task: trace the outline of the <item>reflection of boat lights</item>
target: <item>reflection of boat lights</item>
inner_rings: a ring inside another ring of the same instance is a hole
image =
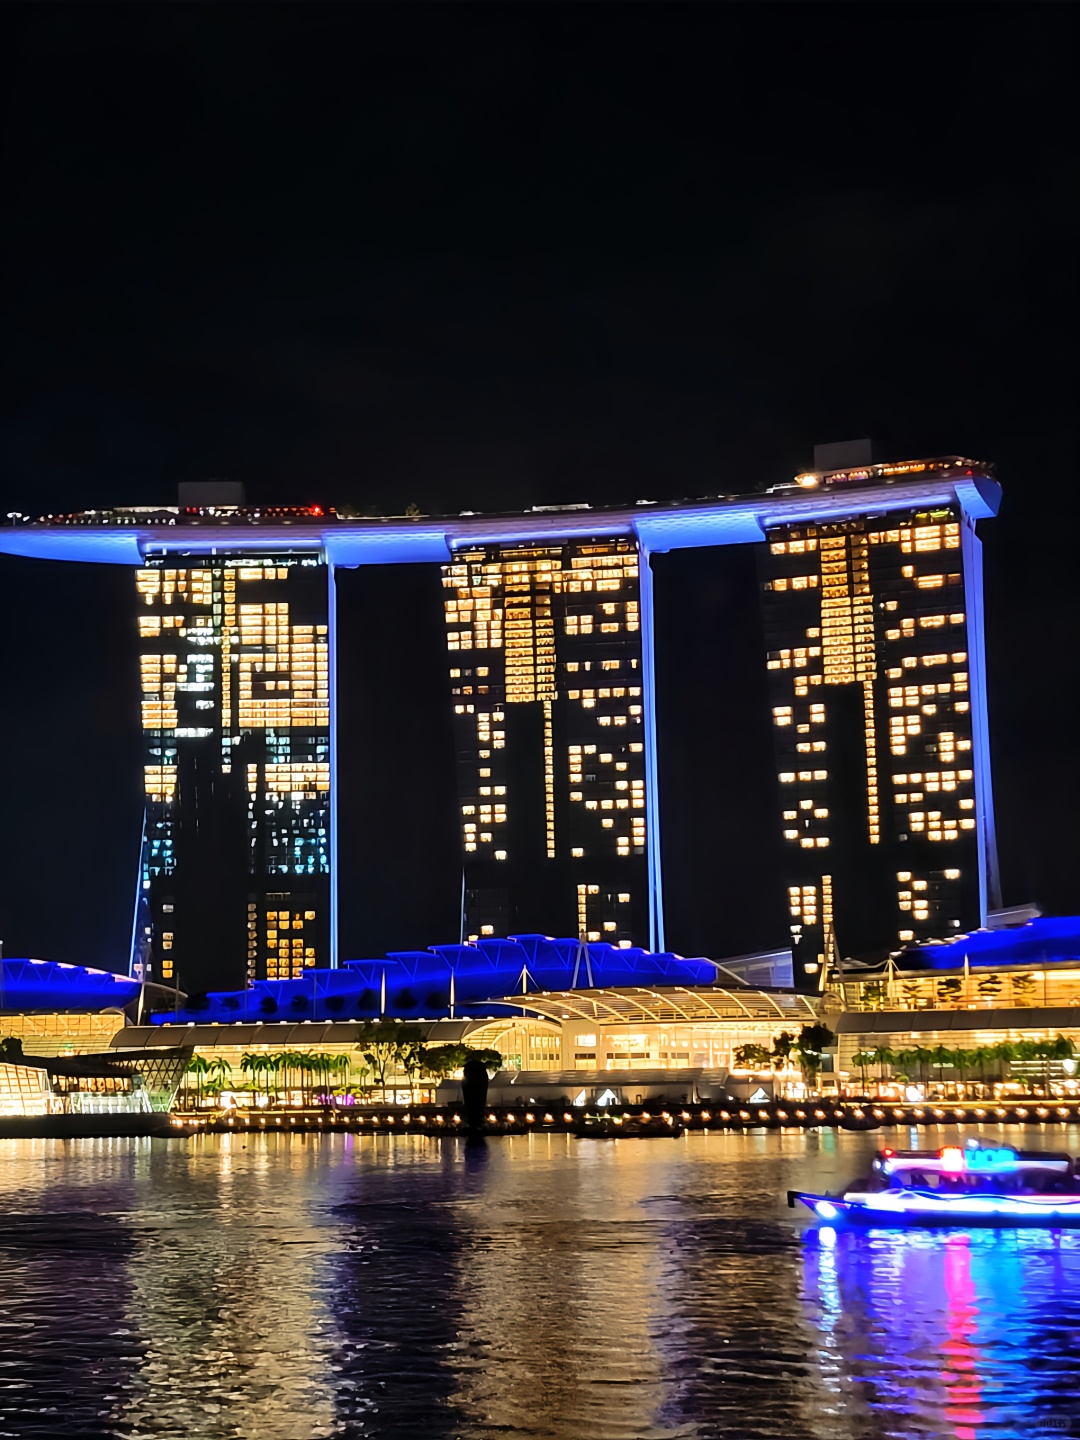
[[[976,1341],[978,1317],[977,1292],[972,1278],[970,1246],[966,1236],[955,1236],[947,1242],[944,1255],[944,1274],[949,1336],[943,1347],[944,1370],[942,1375],[946,1388],[945,1414],[952,1427],[957,1440],[976,1440],[977,1428],[986,1418],[980,1407],[981,1385],[979,1374],[980,1351]]]
[[[815,1209],[820,1218],[827,1220],[832,1220],[837,1218],[839,1212],[837,1206],[826,1200],[820,1200],[815,1203]]]

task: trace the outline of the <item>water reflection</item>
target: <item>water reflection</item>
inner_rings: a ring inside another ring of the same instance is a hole
[[[78,1174],[62,1163],[50,1165],[47,1173],[31,1162],[21,1184],[7,1185],[0,1236],[0,1434],[24,1436],[103,1435],[123,1407],[132,1371],[141,1361],[141,1345],[131,1326],[131,1264],[138,1241],[121,1214],[88,1209],[80,1178],[94,1178],[112,1170],[110,1157],[120,1160],[119,1189],[128,1192],[138,1154],[110,1152],[108,1142],[91,1142],[80,1159]],[[9,1182],[22,1168],[24,1158],[46,1159],[38,1142],[0,1142],[0,1163]],[[86,1323],[72,1324],[73,1297],[78,1297]]]
[[[782,1202],[788,1186],[834,1187],[862,1168],[874,1136],[765,1134],[608,1143],[544,1135],[493,1140],[480,1147],[419,1137],[208,1136],[194,1142],[11,1142],[1,1148],[0,1435],[292,1440],[342,1435],[347,1440],[492,1440],[912,1440],[984,1440],[1080,1430],[1080,1235],[1045,1232],[853,1232],[807,1227]]]
[[[144,1353],[117,1431],[123,1435],[179,1434],[197,1416],[199,1440],[238,1435],[323,1437],[335,1433],[335,1404],[328,1359],[334,1326],[327,1307],[319,1260],[327,1237],[312,1225],[304,1206],[294,1204],[297,1184],[317,1161],[315,1147],[281,1146],[275,1136],[249,1150],[235,1135],[195,1142],[189,1167],[178,1153],[160,1155],[157,1180],[170,1197],[169,1211],[142,1233],[137,1265],[132,1268],[131,1324],[142,1338]]]
[[[861,1391],[860,1413],[878,1418],[878,1434],[900,1437],[931,1436],[949,1440],[1080,1431],[1076,1359],[1067,1351],[1080,1333],[1080,1236],[1051,1232],[981,1231],[839,1232],[824,1229],[805,1232],[805,1299],[820,1336],[818,1357],[824,1381],[831,1375]],[[1046,1383],[1047,1357],[1062,1384]]]

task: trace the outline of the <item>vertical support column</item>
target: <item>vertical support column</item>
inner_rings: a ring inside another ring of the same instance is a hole
[[[145,980],[145,975],[136,976],[136,966],[139,960],[140,949],[139,940],[139,928],[143,909],[146,836],[146,816],[144,807],[138,858],[136,894],[134,902],[128,973],[130,978],[139,978]]]
[[[330,905],[329,928],[329,969],[338,969],[339,953],[338,785],[338,753],[337,749],[338,723],[336,590],[336,573],[334,564],[326,556],[328,595],[327,621],[328,657],[329,744],[329,885]]]
[[[654,615],[650,554],[644,543],[638,540],[638,556],[644,715],[646,826],[649,898],[649,944],[652,951],[662,951],[665,946],[662,897],[655,688]]]
[[[1000,906],[1001,899],[992,790],[985,650],[985,629],[983,605],[982,543],[976,532],[974,519],[965,513],[961,530],[972,730],[972,742],[979,866],[980,922],[985,927],[988,909]]]

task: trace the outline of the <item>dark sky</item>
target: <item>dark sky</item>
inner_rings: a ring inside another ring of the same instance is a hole
[[[1075,10],[1015,5],[104,5],[0,7],[3,167],[0,512],[173,500],[177,481],[220,475],[243,481],[252,500],[448,510],[726,493],[785,478],[809,462],[814,442],[872,434],[892,456],[961,453],[996,462],[1007,500],[986,533],[992,734],[1005,898],[1076,912],[1075,589]],[[9,953],[122,965],[126,952],[138,838],[140,771],[129,572],[0,560],[1,933]],[[659,561],[658,612],[669,684],[661,713],[670,942],[720,955],[783,938],[771,905],[774,805],[749,554],[703,552]],[[352,625],[345,952],[453,938],[457,875],[433,575],[400,571],[389,606],[371,574],[347,577]],[[371,843],[370,816],[390,823],[389,843]]]

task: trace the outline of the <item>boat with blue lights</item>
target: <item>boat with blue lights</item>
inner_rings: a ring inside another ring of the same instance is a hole
[[[841,1195],[788,1191],[788,1204],[793,1208],[800,1202],[826,1224],[887,1226],[1080,1227],[1080,1179],[1074,1159],[1068,1154],[990,1146],[971,1140],[965,1145],[947,1145],[935,1151],[897,1151],[886,1148],[875,1153],[870,1175],[853,1182]]]

